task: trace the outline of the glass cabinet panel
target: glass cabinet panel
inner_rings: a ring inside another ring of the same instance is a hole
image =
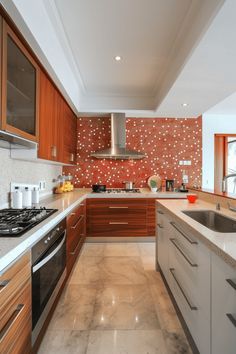
[[[9,34],[7,36],[7,77],[6,98],[7,102],[6,111],[6,123],[22,131],[34,136],[36,135],[36,68],[16,44]]]

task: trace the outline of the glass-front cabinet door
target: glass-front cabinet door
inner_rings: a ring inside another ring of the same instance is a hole
[[[2,33],[3,43],[2,49],[3,53],[2,68],[2,129],[14,134],[19,135],[27,139],[38,141],[38,96],[39,92],[38,88],[39,76],[39,67],[21,42],[4,20],[3,21],[3,29]]]

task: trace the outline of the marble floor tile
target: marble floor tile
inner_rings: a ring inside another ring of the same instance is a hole
[[[105,246],[105,250],[104,254],[105,256],[120,257],[125,256],[138,257],[140,256],[139,252],[139,248],[137,244],[135,243],[107,243]]]
[[[68,331],[64,331],[60,330],[58,331],[47,331],[39,350],[37,354],[86,354],[89,336],[89,331],[74,331],[76,330]]]
[[[163,334],[166,345],[167,354],[192,354],[192,351],[190,347],[184,334],[185,333],[173,333],[175,332],[170,333],[166,331],[163,331]]]
[[[145,274],[140,257],[104,257],[102,264],[100,276],[101,280],[104,285],[109,284],[145,284],[147,281]]]
[[[63,293],[55,311],[49,326],[49,330],[86,330],[90,328],[93,317],[94,308],[96,296],[98,290],[94,287],[90,286],[83,286],[79,285],[69,284]]]
[[[156,252],[155,250],[156,246],[155,242],[151,242],[147,243],[140,243],[138,244],[141,257],[155,257],[155,252]]]
[[[175,310],[163,281],[159,272],[156,272],[155,282],[153,282],[150,285],[151,292],[153,300],[160,324],[162,329],[171,332],[183,333],[182,327],[178,318]]]
[[[154,305],[149,288],[145,285],[127,285],[111,286],[98,290],[94,309],[93,320],[91,326],[92,329],[159,329],[160,327],[157,315],[154,309]]]
[[[104,243],[85,243],[83,246],[83,248],[80,257],[86,256],[89,257],[97,257],[102,256],[104,255],[104,251],[106,246]]]
[[[145,270],[155,270],[156,266],[155,265],[155,258],[152,256],[144,256],[142,257],[141,258],[142,264]]]
[[[165,344],[163,338],[162,332],[159,330],[127,330],[129,331],[121,330],[108,330],[106,331],[91,331],[90,333],[88,346],[87,350],[87,354],[168,354],[165,349]]]
[[[89,257],[83,256],[85,257],[80,257],[77,263],[69,280],[70,285],[71,284],[75,284],[94,285],[99,285],[101,284],[103,261],[103,257]]]

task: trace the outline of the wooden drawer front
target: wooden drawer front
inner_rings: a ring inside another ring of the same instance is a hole
[[[137,222],[129,223],[128,223],[124,221],[104,222],[104,221],[98,224],[99,223],[90,223],[88,220],[88,226],[87,233],[88,231],[88,236],[109,236],[107,237],[114,236],[120,237],[126,236],[124,237],[135,236],[147,236],[147,228],[145,224],[137,224]]]
[[[85,205],[84,203],[80,203],[79,206],[74,209],[67,217],[67,229],[75,226],[78,221],[80,216],[83,215],[85,215]]]
[[[231,267],[215,254],[212,254],[212,353],[217,354],[235,354],[236,342],[236,269]],[[235,319],[235,324],[233,323]]]
[[[29,280],[28,281],[19,294],[19,296],[16,296],[13,300],[8,302],[5,306],[1,308],[0,331],[0,353],[12,353],[25,354],[30,353],[26,351],[30,348],[31,336],[31,284]]]
[[[84,235],[85,231],[85,219],[83,215],[81,215],[78,219],[75,225],[70,227],[69,231],[68,232],[67,238],[68,252],[73,253],[74,253],[78,244],[80,240]]]
[[[10,301],[15,295],[19,288],[23,286],[27,280],[31,277],[30,258],[30,254],[28,253],[23,256],[14,264],[7,270],[0,275],[0,308],[6,303],[4,302]]]
[[[92,217],[96,216],[98,218],[121,217],[121,218],[125,217],[130,218],[128,217],[145,218],[146,220],[146,210],[147,209],[142,206],[116,206],[111,205],[107,206],[91,207],[87,213],[88,217]]]
[[[145,206],[146,208],[147,203],[147,199],[143,198],[94,198],[90,198],[88,199],[87,200],[87,207],[88,209],[93,206],[98,206],[96,207],[103,206],[109,206],[107,205],[114,206],[134,206],[134,207],[139,205],[140,206]]]

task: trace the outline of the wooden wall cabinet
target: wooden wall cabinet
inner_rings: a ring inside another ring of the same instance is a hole
[[[67,275],[68,277],[78,256],[86,237],[86,201],[82,201],[67,217]]]
[[[31,354],[31,332],[32,328],[31,319],[31,276],[30,257],[30,253],[27,253],[17,261],[8,269],[0,275],[0,353]]]
[[[5,20],[1,18],[0,22],[2,43],[1,48],[1,56],[2,60],[1,65],[2,78],[1,97],[1,129],[30,140],[34,141],[38,141],[38,120],[39,92],[38,88],[39,80],[39,66],[21,41]]]
[[[40,88],[39,129],[39,146],[38,157],[43,159],[60,162],[67,164],[75,164],[76,160],[76,139],[77,135],[76,130],[77,126],[76,117],[64,99],[46,74],[41,69],[40,74]]]
[[[152,236],[155,234],[155,201],[144,198],[92,198],[87,200],[87,236],[111,236],[124,237],[135,236],[139,237]],[[154,213],[154,219],[153,216],[153,211]]]

